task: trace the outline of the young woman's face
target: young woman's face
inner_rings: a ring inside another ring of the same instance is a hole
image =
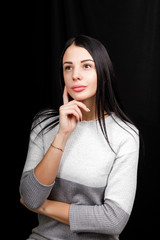
[[[68,92],[71,97],[76,100],[81,101],[89,99],[95,96],[96,95],[97,87],[97,75],[94,61],[92,57],[88,51],[85,48],[76,46],[74,44],[67,48],[67,49],[63,57],[63,71],[64,81]]]

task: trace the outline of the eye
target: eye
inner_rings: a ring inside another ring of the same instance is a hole
[[[86,64],[85,63],[84,68],[89,69],[87,68],[91,68],[91,65],[90,64]]]
[[[70,71],[68,70],[72,70],[72,67],[71,66],[67,66],[66,65],[65,70]]]

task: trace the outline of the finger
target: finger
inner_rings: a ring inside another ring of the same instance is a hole
[[[61,108],[61,113],[63,110],[63,114],[68,115],[72,114],[70,113],[72,112],[69,112],[73,110],[77,112],[76,117],[78,113],[78,118],[76,119],[80,121],[81,119],[82,121],[82,113],[80,109],[77,105],[73,104],[75,105],[72,104],[72,105],[65,104],[67,105],[63,105]]]
[[[69,98],[66,86],[64,87],[63,98],[63,104],[67,104],[69,102]]]
[[[80,109],[76,104],[75,106],[75,110],[78,114],[79,116],[79,120],[82,121],[82,113]]]
[[[78,122],[80,119],[79,115],[75,109],[71,108],[72,109],[67,109],[65,115],[68,117],[72,115],[77,119]]]
[[[89,112],[90,112],[90,109],[83,103],[75,100],[71,101],[74,103],[72,104],[75,104],[79,107],[83,109],[84,111]]]
[[[77,105],[69,105],[71,106],[67,106],[68,111],[70,109],[74,109],[77,113],[79,117],[78,121],[79,120],[82,120],[82,113],[80,109]]]

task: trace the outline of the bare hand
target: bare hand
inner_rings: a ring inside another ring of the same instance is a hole
[[[68,93],[65,85],[63,96],[63,104],[60,108],[59,110],[60,114],[60,121],[59,128],[59,132],[70,135],[71,132],[76,128],[77,122],[82,120],[82,114],[81,109],[82,109],[87,112],[89,112],[90,111],[84,103],[75,100],[69,101]]]

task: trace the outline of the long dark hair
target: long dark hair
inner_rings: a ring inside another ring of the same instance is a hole
[[[113,150],[110,144],[107,133],[105,121],[105,111],[110,116],[113,112],[118,117],[126,124],[130,123],[133,124],[133,123],[124,112],[120,103],[118,99],[117,93],[114,86],[116,77],[114,71],[113,66],[107,51],[103,44],[97,40],[93,38],[83,35],[79,35],[79,36],[72,38],[67,41],[63,50],[62,55],[60,61],[60,76],[61,90],[63,93],[64,85],[63,71],[62,64],[62,60],[65,52],[67,48],[73,44],[77,46],[85,48],[92,56],[94,60],[97,73],[97,81],[96,104],[96,113],[98,117],[98,121],[103,134],[112,150]],[[50,118],[54,120],[48,121],[48,123],[44,126],[42,130],[46,130],[47,132],[56,126],[59,122],[59,109],[48,109],[40,112],[35,116],[34,121],[40,118],[40,122],[43,122]],[[33,125],[33,128],[39,124],[39,122]],[[131,129],[135,132],[134,128]]]

